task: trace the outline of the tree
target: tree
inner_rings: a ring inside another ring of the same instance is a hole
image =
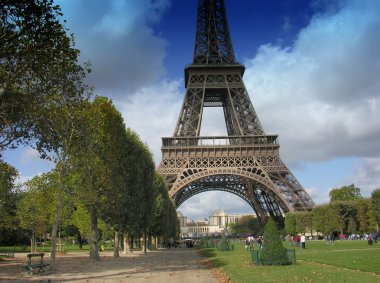
[[[280,237],[276,224],[272,218],[270,218],[267,223],[265,227],[264,234],[264,242],[262,251],[261,256],[261,260],[262,264],[267,265],[286,265],[291,264],[287,257],[287,254]]]
[[[330,235],[334,232],[340,231],[344,225],[344,220],[336,206],[324,205],[316,206],[313,210],[313,214],[312,219],[314,228],[325,235]]]
[[[358,225],[356,219],[352,216],[351,215],[348,219],[347,227],[347,231],[349,234],[356,233],[357,233],[358,229],[357,227]]]
[[[0,111],[0,157],[3,150],[10,147],[15,147],[19,142],[30,138],[37,120],[44,120],[41,114],[46,104],[50,104],[52,95],[60,93],[62,88],[79,90],[82,84],[76,84],[83,79],[84,68],[77,64],[79,52],[74,46],[73,38],[68,36],[65,28],[60,18],[62,15],[59,6],[53,4],[53,0],[5,0],[0,2]],[[74,92],[70,93],[74,95],[78,93]]]
[[[309,231],[312,233],[313,228],[312,221],[312,212],[311,212],[305,211],[307,212],[297,212],[295,213],[296,221],[296,227],[297,233],[306,233],[304,232]]]
[[[39,120],[36,124],[33,135],[36,137],[36,148],[39,152],[41,157],[55,162],[56,182],[56,205],[55,216],[51,234],[52,241],[51,256],[51,269],[55,270],[56,240],[58,228],[61,223],[61,217],[63,204],[63,193],[65,186],[65,182],[71,169],[69,165],[68,158],[76,143],[75,137],[79,136],[82,132],[81,128],[82,124],[79,118],[80,109],[83,107],[81,102],[75,100],[75,98],[71,99],[69,93],[64,92],[54,97],[51,102],[41,109],[43,120]]]
[[[32,231],[32,240],[34,241],[36,236],[43,236],[47,234],[54,224],[56,211],[58,175],[56,171],[51,171],[40,176],[36,176],[24,184],[26,190],[22,194],[17,206],[17,213],[20,223],[20,227]],[[73,208],[71,195],[67,194],[67,189],[62,196],[64,206],[62,208],[62,219],[60,227],[71,224],[71,216]]]
[[[164,241],[170,242],[176,238],[178,230],[177,229],[177,221],[178,221],[176,212],[173,201],[169,198],[168,189],[166,183],[162,176],[157,172],[155,172],[153,186],[156,193],[155,200],[156,206],[155,217],[154,222],[150,225],[149,230],[149,234],[156,237],[162,237]]]
[[[35,237],[46,235],[51,228],[54,220],[54,213],[55,209],[54,200],[56,199],[55,190],[54,178],[51,173],[49,174],[44,174],[41,176],[36,176],[25,184],[27,190],[23,193],[18,205],[17,215],[18,215],[20,222],[20,227],[32,231],[32,238],[31,253],[35,252]]]
[[[56,163],[56,169],[58,174],[57,185],[57,207],[52,231],[51,268],[55,270],[55,245],[58,227],[61,220],[63,182],[68,171],[67,162],[67,157],[72,145],[72,137],[78,123],[75,119],[76,107],[84,100],[88,98],[87,93],[88,88],[83,81],[88,71],[78,64],[79,52],[74,46],[73,37],[67,36],[65,28],[60,18],[62,15],[59,6],[53,5],[53,0],[15,0],[15,1],[0,1],[1,16],[0,21],[1,26],[0,33],[1,40],[0,67],[0,153],[6,148],[14,146],[22,138],[27,139],[31,138],[41,157],[49,159]]]
[[[377,231],[379,231],[380,221],[380,189],[377,189],[372,192],[371,197],[372,209],[374,216],[375,219],[377,224]]]
[[[369,199],[361,199],[356,202],[357,218],[357,220],[359,228],[359,232],[362,233],[368,233],[369,231],[370,226],[369,219],[370,219],[369,214],[371,206],[371,200]]]
[[[99,260],[99,237],[98,222],[100,218],[118,231],[126,224],[128,217],[123,215],[128,215],[131,207],[129,201],[133,194],[138,194],[146,189],[146,183],[141,182],[140,191],[129,191],[128,186],[134,185],[132,177],[137,177],[128,170],[128,166],[134,167],[142,172],[137,174],[141,180],[151,180],[144,170],[144,166],[140,166],[142,161],[132,159],[125,148],[130,144],[122,117],[109,99],[102,97],[96,97],[93,102],[86,102],[80,115],[83,128],[79,136],[75,137],[75,145],[70,155],[70,163],[73,169],[74,178],[76,181],[75,192],[79,202],[83,204],[90,217],[90,260]],[[141,198],[135,203],[143,204],[145,199]]]
[[[75,204],[75,209],[73,213],[72,214],[72,221],[73,225],[78,228],[78,232],[77,237],[80,248],[82,249],[82,237],[84,237],[88,238],[90,235],[90,216],[88,212],[84,206],[79,200]]]
[[[15,227],[17,221],[15,216],[16,212],[16,203],[18,195],[16,189],[15,181],[18,175],[18,173],[15,168],[4,162],[0,158],[0,230],[5,229],[11,229]]]
[[[229,225],[229,229],[230,229],[232,233],[241,234],[245,234],[249,233],[260,234],[262,233],[262,228],[257,218],[257,217],[252,216],[248,215],[247,216],[243,216],[238,222],[233,223]]]
[[[287,212],[285,215],[285,229],[287,233],[287,234],[294,235],[298,234],[297,225],[296,217],[294,212]]]
[[[334,188],[330,191],[329,195],[330,199],[330,202],[341,201],[345,201],[358,200],[362,198],[361,194],[360,193],[360,188],[354,186],[356,185],[352,184],[348,186],[344,186],[340,188]]]
[[[18,220],[16,215],[17,207],[17,202],[20,196],[20,193],[18,187],[15,183],[18,173],[15,168],[8,164],[4,162],[0,158],[0,244],[15,244],[15,239],[18,238],[16,229],[18,228]]]
[[[227,251],[229,250],[229,246],[228,241],[225,234],[225,233],[224,229],[221,233],[221,238],[219,246],[219,250],[222,251]]]

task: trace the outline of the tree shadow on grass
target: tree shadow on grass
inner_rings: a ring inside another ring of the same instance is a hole
[[[208,263],[212,265],[212,267],[218,268],[222,267],[226,265],[226,262],[222,260],[224,259],[218,258],[217,257],[217,253],[215,248],[206,248],[198,250],[199,254],[203,257],[208,258]]]
[[[198,252],[202,257],[214,257],[216,256],[216,252],[215,248],[202,248],[204,249],[199,249]]]

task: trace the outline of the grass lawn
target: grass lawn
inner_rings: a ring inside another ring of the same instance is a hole
[[[327,244],[323,241],[307,242],[305,251],[296,247],[297,264],[286,266],[258,266],[252,263],[250,252],[246,251],[243,244],[235,244],[235,251],[219,252],[214,249],[201,249],[199,253],[209,259],[213,266],[220,269],[235,283],[258,282],[359,282],[363,283],[372,282],[380,282],[380,244],[374,244],[374,246],[368,246],[366,241],[336,241],[333,245]]]
[[[9,246],[1,246],[0,248],[0,252],[5,251],[13,251],[13,250],[17,253],[19,252],[30,253],[30,246],[15,246],[17,247]],[[37,246],[37,252],[50,252],[51,247],[49,242],[44,246]],[[81,251],[81,249],[79,247],[79,245],[75,245],[70,244],[66,245],[66,251]],[[88,251],[89,249],[89,245],[83,245],[82,250],[83,251]]]

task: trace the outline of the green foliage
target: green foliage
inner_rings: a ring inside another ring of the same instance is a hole
[[[304,233],[307,231],[311,231],[312,229],[312,213],[310,212],[304,211],[306,212],[296,212],[295,215],[296,215],[297,229],[298,233]]]
[[[225,233],[223,230],[221,234],[221,239],[219,245],[219,250],[222,251],[228,251],[229,249],[229,244],[225,235]]]
[[[155,193],[155,200],[156,204],[155,219],[150,226],[149,233],[154,236],[161,236],[166,240],[170,239],[174,239],[177,235],[177,216],[173,201],[169,198],[168,189],[164,179],[158,172],[155,172],[154,178],[153,189]]]
[[[285,229],[287,233],[287,234],[294,235],[298,234],[297,225],[296,217],[294,212],[287,212],[285,215]]]
[[[78,64],[79,52],[74,46],[73,38],[67,35],[66,30],[60,17],[62,16],[59,6],[54,5],[53,0],[15,0],[13,1],[0,1],[0,8],[0,114],[0,155],[5,148],[16,146],[15,142],[19,142],[21,138],[28,139],[33,135],[35,126],[44,122],[44,115],[49,112],[49,107],[57,103],[57,97],[64,96],[77,99],[87,87],[82,82],[87,71]]]
[[[267,223],[265,227],[264,234],[264,242],[262,251],[261,256],[261,261],[263,265],[286,265],[290,263],[287,257],[286,251],[281,240],[276,224],[272,218],[270,218]]]
[[[358,200],[362,198],[360,191],[360,188],[354,186],[356,185],[352,184],[348,186],[344,186],[340,188],[334,188],[330,191],[329,195],[330,199],[330,202],[341,201],[347,201]]]
[[[97,248],[98,230],[98,223],[100,219],[113,228],[114,232],[130,233],[139,238],[144,233],[149,231],[153,234],[165,235],[166,231],[173,234],[170,224],[176,223],[175,211],[173,204],[169,201],[167,189],[162,178],[154,176],[155,168],[152,156],[146,145],[142,143],[138,135],[130,129],[126,130],[121,114],[117,111],[111,100],[103,97],[96,97],[93,102],[85,102],[80,114],[81,128],[80,135],[74,136],[75,146],[70,153],[69,160],[73,169],[71,177],[74,181],[77,200],[87,211],[91,224],[89,232],[91,243],[91,252],[94,259],[98,258]],[[169,215],[170,221],[166,220]]]
[[[370,224],[370,220],[371,200],[369,199],[361,199],[363,200],[358,200],[356,204],[357,216],[356,220],[358,224],[359,228],[358,229],[360,233],[369,233]]]
[[[17,213],[20,221],[20,227],[32,231],[37,236],[42,236],[48,233],[54,220],[56,197],[55,186],[56,188],[56,181],[52,173],[48,173],[40,176],[36,176],[25,184],[27,190],[23,193],[18,205]]]
[[[334,232],[336,231],[340,231],[343,225],[343,220],[336,207],[333,207],[329,205],[320,205],[322,206],[318,206],[313,209],[313,225],[317,231],[321,232],[325,235],[330,235]]]
[[[126,205],[126,199],[128,196],[123,178],[124,174],[123,159],[129,156],[123,154],[123,148],[127,142],[123,120],[120,114],[109,99],[101,97],[96,97],[92,103],[88,102],[84,103],[79,115],[81,122],[80,132],[73,136],[74,144],[69,156],[69,160],[73,169],[71,178],[73,181],[78,204],[78,208],[86,208],[91,225],[88,233],[90,237],[91,247],[90,253],[92,259],[96,260],[99,258],[98,249],[98,241],[99,237],[98,224],[98,218],[115,227],[121,224],[116,221],[124,219],[122,214]]]
[[[377,189],[373,191],[371,195],[371,199],[372,209],[377,226],[377,229],[380,225],[380,189]]]
[[[72,214],[72,222],[79,230],[81,235],[85,237],[89,237],[90,235],[90,230],[89,232],[90,224],[90,216],[88,212],[84,206],[81,202],[77,202],[75,206],[75,210]]]
[[[312,212],[287,212],[285,216],[285,229],[287,234],[295,235],[300,233],[304,233],[307,231],[312,231],[313,224],[312,219]]]
[[[356,233],[368,233],[376,229],[376,223],[374,211],[372,207],[372,199],[366,199],[362,198],[354,201],[336,201],[328,204],[315,207],[312,213],[312,224],[314,229],[326,235],[330,235],[335,232],[347,234]]]
[[[248,216],[244,216],[238,221],[240,222],[231,223],[228,227],[231,232],[231,233],[240,234],[247,234],[245,233],[254,234],[261,234],[262,230],[262,228],[257,218],[253,216],[249,215]]]
[[[16,203],[18,199],[19,195],[15,183],[18,173],[15,168],[4,162],[0,158],[0,232],[4,229],[14,229],[17,227],[16,210]]]

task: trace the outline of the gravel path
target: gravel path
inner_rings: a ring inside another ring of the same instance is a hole
[[[26,260],[26,254],[18,254],[16,259],[13,260],[0,262],[0,281],[3,282],[125,282],[138,283],[142,282],[159,283],[167,283],[171,282],[182,283],[219,283],[218,279],[214,277],[213,272],[201,263],[201,259],[193,249],[180,248],[178,249],[162,249],[155,251],[150,251],[145,255],[140,252],[136,252],[132,255],[122,256],[118,258],[114,258],[111,253],[101,253],[101,261],[97,262],[90,262],[87,254],[81,253],[71,253],[57,258],[57,268],[56,272],[52,273],[48,271],[42,274],[32,275],[28,275],[21,267]]]

